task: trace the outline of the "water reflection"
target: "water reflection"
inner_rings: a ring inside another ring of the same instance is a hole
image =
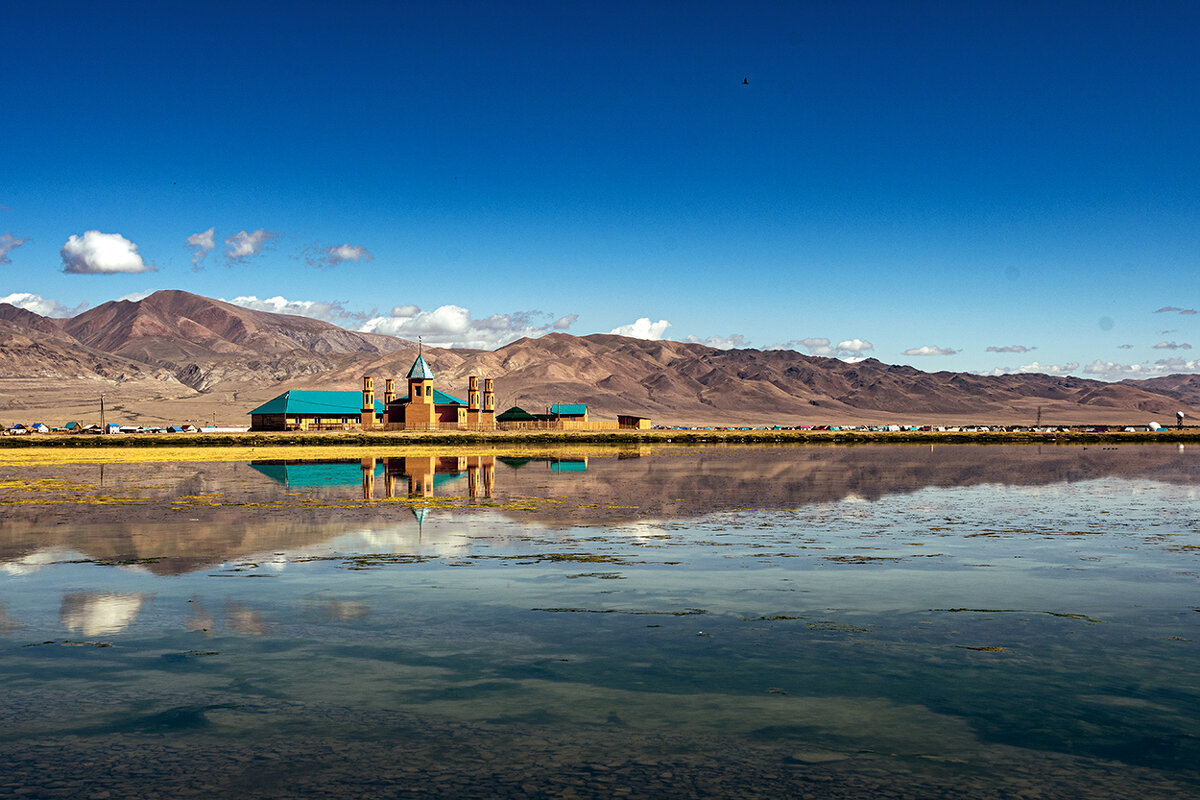
[[[81,559],[168,575],[209,569],[244,558],[282,568],[290,557],[322,554],[332,548],[461,555],[471,542],[452,528],[473,513],[549,528],[598,523],[622,526],[632,536],[653,535],[654,525],[746,509],[790,511],[832,503],[869,502],[937,487],[1005,486],[1048,487],[1100,479],[1147,480],[1185,487],[1184,499],[1195,500],[1200,453],[1167,446],[1079,447],[865,447],[731,448],[602,451],[591,455],[499,455],[381,456],[356,459],[290,460],[162,465],[109,464],[102,489],[79,468],[39,467],[20,471],[24,483],[49,488],[27,493],[0,518],[0,570],[12,576],[31,574],[47,566]],[[855,512],[844,506],[837,513],[846,520]],[[1036,495],[1026,493],[1020,503],[1036,503]]]
[[[136,593],[88,592],[69,592],[63,596],[59,613],[62,624],[70,631],[77,631],[89,637],[115,634],[125,630],[135,622],[148,595]]]
[[[92,467],[10,469],[0,530],[0,648],[2,788],[31,795],[298,797],[419,795],[429,797],[1018,797],[1176,797],[1200,794],[1200,687],[1193,678],[1200,632],[1196,603],[1200,542],[1194,516],[1200,454],[1168,447],[1076,448],[860,448],[721,448],[557,454],[389,455],[342,460],[106,466],[102,488]]]
[[[493,498],[497,463],[514,470],[537,463],[554,472],[587,472],[588,457],[499,457],[491,455],[455,456],[373,457],[357,459],[260,460],[250,462],[250,467],[289,488],[300,489],[361,486],[363,500],[400,497],[403,490],[409,498],[423,498],[460,493],[468,499]],[[465,493],[460,484],[465,475]]]

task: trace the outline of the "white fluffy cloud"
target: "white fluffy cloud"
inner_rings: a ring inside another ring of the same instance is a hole
[[[744,335],[740,334],[731,334],[725,337],[720,336],[704,337],[699,337],[695,335],[689,335],[683,340],[689,343],[695,343],[722,350],[745,348],[748,344]]]
[[[1062,365],[1054,364],[1042,364],[1035,361],[1029,364],[1016,367],[1006,367],[993,369],[985,374],[998,376],[1012,374],[1042,374],[1060,376],[1073,374],[1079,370],[1080,362],[1068,362]]]
[[[802,339],[789,341],[766,348],[772,350],[793,350],[798,348],[803,350],[810,355],[821,356],[832,356],[836,354],[830,339],[825,337],[809,337]]]
[[[664,319],[653,323],[648,317],[642,317],[632,323],[620,326],[610,331],[611,334],[649,340],[657,340],[662,339],[666,329],[670,327],[671,323]]]
[[[769,350],[794,350],[799,349],[810,355],[828,357],[835,357],[851,363],[864,360],[862,353],[875,349],[870,341],[859,338],[844,339],[835,344],[828,337],[808,337],[803,339],[792,340],[765,348]]]
[[[985,352],[1022,354],[1038,348],[1034,347],[1029,347],[1022,345],[1010,345],[1006,346],[988,346]]]
[[[1153,363],[1144,363],[1124,364],[1096,360],[1084,367],[1083,372],[1088,375],[1103,379],[1114,380],[1125,378],[1145,378],[1178,373],[1200,373],[1200,360],[1187,360],[1179,358],[1159,359]]]
[[[914,356],[946,356],[953,355],[958,352],[957,350],[930,345],[920,346],[922,347],[911,348],[903,351],[903,355]]]
[[[276,232],[268,231],[261,228],[249,233],[244,230],[226,239],[225,243],[229,248],[225,253],[225,257],[230,264],[243,261],[262,252],[265,245],[279,236]]]
[[[199,265],[216,246],[215,241],[215,227],[210,227],[208,230],[188,236],[186,240],[186,246],[194,249],[191,261],[194,269],[199,269]]]
[[[9,255],[12,251],[29,241],[29,238],[17,238],[10,231],[0,236],[0,265],[12,263]]]
[[[872,342],[857,338],[840,341],[836,346],[836,350],[840,353],[860,353],[874,349]]]
[[[348,321],[359,322],[368,318],[367,314],[348,312],[340,301],[327,302],[321,301],[289,300],[281,296],[260,299],[255,296],[240,296],[227,301],[233,304],[250,309],[274,313],[308,317],[338,324]]]
[[[1188,343],[1180,343],[1163,341],[1154,345],[1153,349],[1180,350],[1189,350],[1193,347]]]
[[[373,256],[364,246],[346,244],[328,247],[314,246],[305,249],[304,256],[306,261],[310,266],[327,267],[333,267],[347,261],[361,262],[373,260]]]
[[[92,274],[137,273],[156,270],[144,262],[136,244],[117,233],[109,234],[90,229],[82,235],[71,235],[60,251],[66,274]]]
[[[0,303],[4,303],[31,311],[42,316],[64,318],[73,316],[86,308],[88,304],[82,303],[74,308],[68,308],[57,301],[33,293],[19,292],[0,297]]]
[[[554,330],[564,330],[574,323],[578,315],[568,315],[549,322],[550,315],[537,311],[530,311],[496,314],[480,319],[474,319],[468,309],[455,305],[444,305],[430,311],[422,311],[417,305],[396,305],[390,315],[371,318],[360,327],[360,331],[386,334],[409,339],[420,337],[430,346],[481,349],[495,349],[523,337],[536,338]]]

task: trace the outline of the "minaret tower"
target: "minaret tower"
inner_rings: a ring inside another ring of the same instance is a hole
[[[429,430],[438,428],[436,407],[433,392],[433,373],[423,356],[423,352],[419,350],[418,356],[407,376],[409,394],[408,403],[405,409],[404,426],[407,429]]]
[[[373,387],[373,376],[364,376],[363,380],[362,401],[362,407],[360,417],[360,423],[363,430],[369,430],[375,428],[375,405]]]

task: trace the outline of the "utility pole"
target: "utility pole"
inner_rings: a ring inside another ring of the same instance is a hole
[[[107,432],[105,418],[104,396],[101,392],[100,399],[100,424],[101,434],[106,434]]]
[[[1041,427],[1042,413],[1042,406],[1038,406],[1037,411],[1037,416],[1036,427]]]

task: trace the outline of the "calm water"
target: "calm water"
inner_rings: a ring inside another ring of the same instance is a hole
[[[284,460],[141,463],[40,463],[25,453],[0,453],[0,796],[93,797],[1200,797],[1200,451],[1168,447],[919,447],[632,449],[588,454],[388,456],[318,462]]]

